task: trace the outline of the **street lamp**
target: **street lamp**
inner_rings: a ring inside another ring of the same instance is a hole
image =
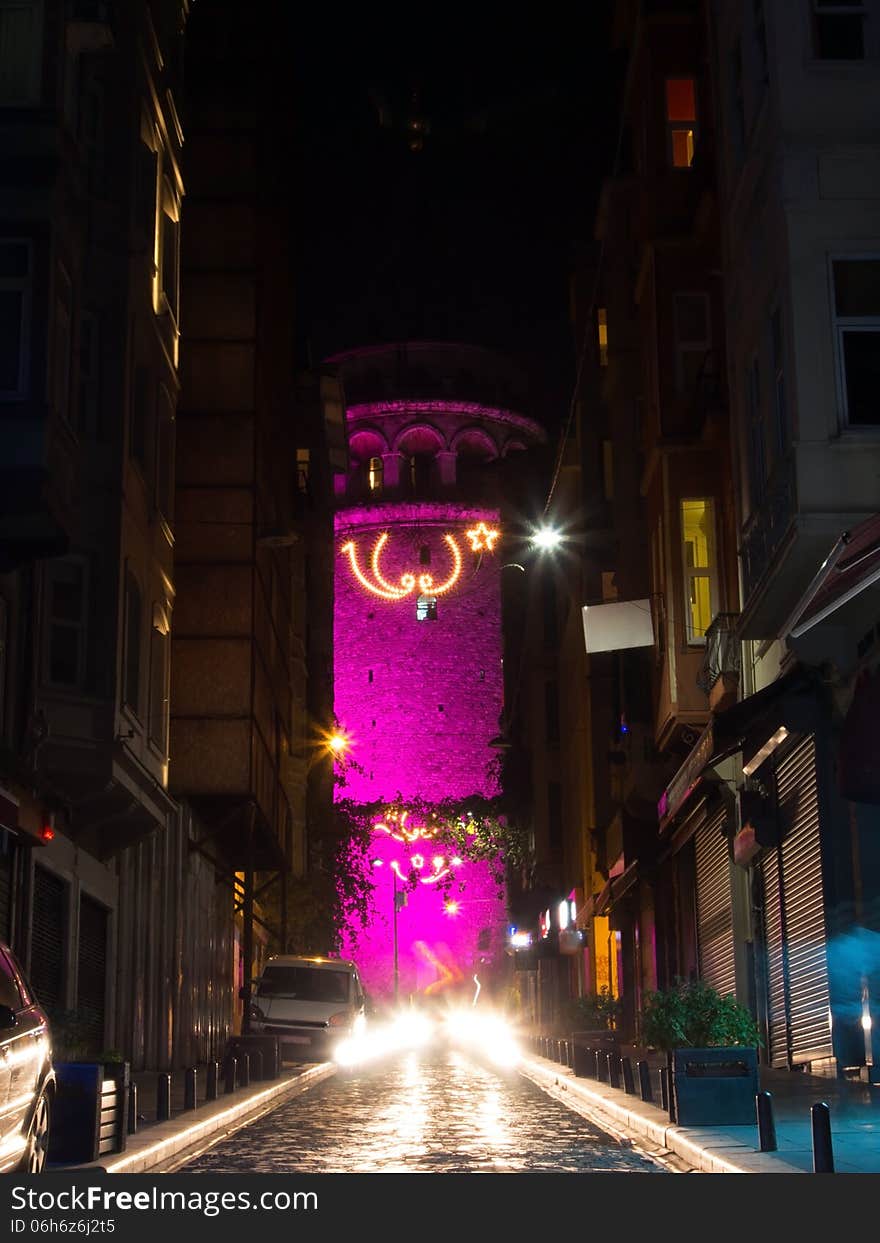
[[[398,880],[396,868],[391,866],[393,902],[393,919],[392,923],[393,939],[393,991],[395,1007],[399,1000],[399,964],[398,941],[398,912],[406,903],[406,892],[398,889]],[[384,866],[384,860],[375,857],[371,862],[375,868]]]

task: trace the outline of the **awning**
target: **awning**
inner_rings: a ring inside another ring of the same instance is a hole
[[[18,829],[19,823],[18,815],[19,807],[19,800],[4,788],[0,786],[0,829],[4,829],[14,832]]]
[[[800,616],[795,618],[791,626],[791,636],[795,638],[811,629],[880,579],[880,513],[870,517],[848,533],[845,549],[835,562],[828,576]]]
[[[782,700],[812,686],[809,675],[800,665],[790,672],[756,693],[711,718],[686,759],[666,788],[658,803],[659,832],[663,833],[685,805],[707,770],[742,748],[749,734],[757,728],[764,717],[779,708]],[[790,728],[795,729],[803,724],[802,714],[793,714]]]

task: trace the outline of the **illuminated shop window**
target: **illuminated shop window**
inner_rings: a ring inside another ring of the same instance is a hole
[[[696,135],[696,101],[695,78],[674,78],[666,80],[666,109],[669,159],[672,167],[682,169],[691,168],[694,159]]]
[[[708,498],[682,500],[681,507],[682,539],[683,543],[686,632],[688,644],[705,644],[705,631],[713,618],[716,576],[713,501]]]
[[[597,308],[597,334],[600,366],[604,367],[608,365],[608,337],[607,314],[606,308]]]
[[[374,493],[381,493],[383,485],[383,459],[377,455],[369,459],[368,470],[368,482],[369,490]]]
[[[418,621],[436,621],[438,616],[437,607],[437,598],[432,595],[423,595],[419,596],[417,601],[416,616]]]

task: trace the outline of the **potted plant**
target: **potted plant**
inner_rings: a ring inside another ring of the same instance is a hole
[[[651,993],[647,996],[641,1018],[642,1037],[648,1045],[667,1054],[667,1066],[670,1079],[670,1114],[680,1125],[722,1125],[755,1123],[755,1098],[758,1088],[757,1049],[762,1040],[752,1014],[731,995],[723,995],[704,981],[678,981],[670,988]]]
[[[565,1008],[564,1020],[571,1039],[573,1066],[576,1075],[585,1075],[593,1073],[591,1050],[597,1049],[619,1055],[619,1040],[615,1029],[621,1010],[621,1003],[606,986],[597,993],[584,995],[570,1000]]]
[[[57,1089],[49,1156],[52,1162],[85,1162],[97,1160],[101,1153],[124,1150],[127,1142],[127,1120],[130,1065],[118,1050],[109,1049],[96,1052],[90,1038],[92,1028],[88,1016],[77,1010],[50,1009],[49,1015]]]

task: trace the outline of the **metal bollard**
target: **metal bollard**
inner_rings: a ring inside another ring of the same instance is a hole
[[[608,1082],[608,1077],[607,1058],[600,1050],[596,1050],[594,1055],[595,1059],[596,1073],[596,1079],[600,1082]]]
[[[239,1062],[239,1068],[240,1072],[239,1079],[239,1087],[250,1087],[250,1057],[247,1052],[243,1052],[240,1057]]]
[[[264,1078],[263,1069],[263,1054],[261,1049],[255,1049],[249,1056],[251,1060],[251,1072],[254,1080],[259,1081]]]
[[[763,1152],[772,1152],[777,1150],[777,1140],[773,1113],[772,1096],[768,1090],[756,1094],[756,1109],[759,1138],[759,1149]]]
[[[128,1134],[135,1134],[137,1130],[137,1085],[134,1083],[130,1083],[129,1088],[128,1119]]]
[[[650,1070],[648,1062],[641,1060],[637,1062],[637,1068],[639,1080],[641,1101],[649,1103],[653,1103],[653,1094],[651,1085]]]
[[[665,1067],[661,1067],[659,1072],[660,1078],[660,1083],[661,1105],[663,1109],[668,1111],[670,1107],[669,1092],[668,1069]]]
[[[171,1073],[162,1072],[157,1076],[157,1094],[156,1115],[159,1122],[168,1120],[171,1115]]]
[[[622,1081],[625,1092],[630,1095],[635,1095],[634,1079],[631,1059],[628,1057],[621,1057],[620,1062],[620,1068]]]
[[[206,1101],[215,1101],[218,1097],[219,1075],[219,1064],[215,1061],[211,1061],[207,1063],[206,1078]]]
[[[829,1105],[825,1102],[819,1102],[811,1106],[812,1141],[813,1153],[813,1173],[834,1173],[834,1166]]]
[[[226,1060],[225,1073],[225,1093],[234,1093],[238,1086],[237,1081],[238,1059],[234,1056],[228,1056]]]
[[[572,1064],[572,1048],[570,1040],[565,1039],[561,1042],[562,1046],[562,1064],[567,1067],[571,1068]]]
[[[618,1056],[612,1053],[607,1053],[606,1056],[608,1076],[608,1083],[614,1088],[620,1088],[620,1060]]]
[[[194,1066],[186,1069],[185,1073],[184,1090],[184,1110],[189,1111],[197,1109],[197,1070]]]

